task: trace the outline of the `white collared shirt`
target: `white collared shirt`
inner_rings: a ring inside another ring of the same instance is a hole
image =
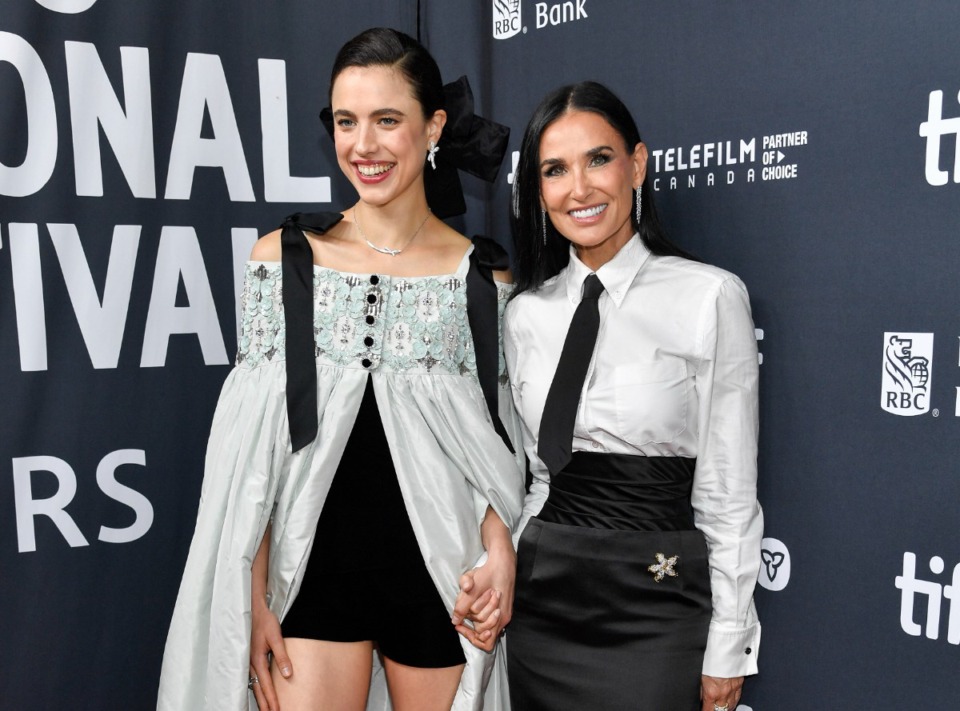
[[[605,288],[599,299],[600,323],[597,343],[582,392],[573,434],[573,451],[654,456],[680,456],[697,458],[691,499],[696,525],[707,540],[714,607],[702,673],[722,678],[756,674],[760,629],[752,597],[759,570],[763,517],[756,499],[758,410],[758,357],[748,294],[737,276],[715,267],[680,258],[651,255],[636,234],[611,260],[595,271]],[[508,304],[504,321],[504,349],[516,408],[522,419],[525,451],[534,477],[517,534],[543,506],[549,491],[549,472],[537,456],[537,437],[544,405],[573,314],[580,301],[583,281],[592,271],[571,251],[570,265],[536,291],[521,294]]]

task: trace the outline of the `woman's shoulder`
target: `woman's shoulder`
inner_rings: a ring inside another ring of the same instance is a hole
[[[337,212],[324,212],[320,213],[298,213],[287,218],[288,221],[292,220],[296,222],[296,227],[303,230],[309,240],[324,235],[337,236],[343,228],[343,213]],[[279,262],[282,257],[282,227],[262,235],[254,245],[250,257],[250,261],[271,262]]]
[[[555,275],[538,286],[513,295],[507,305],[505,312],[505,319],[516,323],[528,321],[534,324],[544,321],[542,317],[549,303],[557,303],[557,291],[566,288],[561,277],[562,273]]]
[[[722,288],[726,285],[732,285],[745,289],[743,282],[736,274],[718,266],[677,256],[658,256],[653,258],[653,262],[659,268],[672,273],[672,278],[685,280],[688,286],[699,285],[704,289],[713,290]]]
[[[250,257],[250,261],[273,262],[277,262],[281,260],[281,230],[278,229],[261,236],[254,245]]]

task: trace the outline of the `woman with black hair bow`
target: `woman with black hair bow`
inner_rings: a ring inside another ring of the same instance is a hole
[[[442,138],[448,120],[461,140],[485,130],[485,166],[465,166],[492,180],[506,147],[506,131],[474,116],[454,117],[455,100],[471,109],[466,82],[443,89],[436,64],[420,43],[394,30],[373,28],[341,48],[332,71],[330,114],[339,165],[359,193],[359,202],[342,213],[295,215],[256,244],[247,267],[237,368],[228,376],[214,420],[208,451],[200,514],[165,653],[159,709],[245,709],[254,699],[262,711],[309,709],[498,709],[507,705],[503,655],[490,655],[510,614],[515,560],[509,530],[518,519],[523,493],[522,471],[507,434],[518,434],[498,353],[498,320],[508,292],[505,254],[488,240],[469,241],[439,220],[463,207],[450,158],[477,153]],[[485,592],[471,610],[476,627],[451,622],[458,581],[484,554],[490,558],[473,572]],[[440,200],[424,183],[424,172],[447,171]]]

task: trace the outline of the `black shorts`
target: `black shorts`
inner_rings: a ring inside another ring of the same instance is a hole
[[[403,665],[425,668],[444,668],[466,663],[459,637],[450,620],[450,616],[426,568],[406,510],[380,417],[372,385],[368,379],[359,412],[320,516],[316,536],[299,593],[282,624],[283,636],[339,642],[374,641],[384,656]]]
[[[282,636],[339,642],[374,641],[384,656],[403,665],[422,668],[442,668],[465,664],[465,659],[459,638],[444,604],[424,569],[425,580],[416,581],[407,568],[360,571],[324,577],[326,581],[321,585],[309,574],[282,625]]]

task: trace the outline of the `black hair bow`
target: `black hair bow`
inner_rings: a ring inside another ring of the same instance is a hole
[[[424,173],[425,192],[431,211],[440,219],[462,214],[467,210],[458,171],[463,170],[487,182],[495,181],[508,146],[509,128],[474,114],[474,99],[467,77],[463,76],[443,86],[447,119],[435,156],[436,168],[426,167]],[[332,111],[328,106],[319,113],[321,122],[332,138],[334,130]]]

